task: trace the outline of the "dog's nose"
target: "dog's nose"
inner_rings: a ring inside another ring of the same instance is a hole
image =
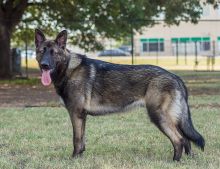
[[[41,62],[41,68],[45,70],[48,70],[49,68],[49,63],[43,62]]]

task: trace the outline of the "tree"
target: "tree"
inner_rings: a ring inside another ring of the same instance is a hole
[[[73,43],[88,50],[100,48],[103,46],[96,39],[104,37],[119,39],[127,36],[131,33],[131,29],[139,31],[142,26],[152,26],[156,23],[155,18],[162,14],[164,15],[164,19],[167,24],[179,24],[180,20],[190,21],[196,23],[201,14],[202,10],[200,1],[196,0],[127,0],[43,0],[0,0],[0,78],[7,78],[12,76],[11,68],[10,45],[12,36],[18,39],[30,40],[33,36],[33,28],[38,27],[51,34],[58,29],[66,28],[72,32],[70,35]],[[217,4],[214,0],[209,0],[209,3]]]
[[[0,77],[10,77],[12,68],[11,66],[10,49],[10,42],[11,36],[15,27],[20,21],[28,5],[27,0],[18,2],[17,1],[16,5],[14,0],[0,0]]]

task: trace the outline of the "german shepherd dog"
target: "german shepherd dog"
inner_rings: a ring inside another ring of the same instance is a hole
[[[36,51],[37,55],[36,58],[39,64],[42,74],[41,80],[44,86],[53,83],[57,93],[62,99],[66,108],[69,113],[73,129],[73,142],[74,148],[72,156],[75,157],[83,153],[85,149],[85,125],[87,115],[95,116],[108,114],[125,110],[135,106],[140,105],[145,107],[151,120],[159,129],[163,133],[168,137],[172,144],[174,149],[174,153],[173,160],[179,161],[184,149],[186,154],[191,154],[191,141],[203,150],[205,145],[205,140],[195,129],[192,122],[188,102],[188,97],[187,90],[182,80],[177,76],[159,67],[151,65],[125,65],[115,64],[88,58],[86,56],[70,52],[66,47],[67,37],[67,31],[63,29],[57,36],[55,40],[47,40],[42,32],[36,28],[35,35]]]

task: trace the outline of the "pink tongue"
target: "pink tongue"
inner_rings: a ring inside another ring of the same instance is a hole
[[[41,70],[43,71],[42,74],[41,81],[44,86],[49,86],[51,83],[50,70]]]

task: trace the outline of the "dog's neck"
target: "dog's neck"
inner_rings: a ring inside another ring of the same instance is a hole
[[[58,64],[56,69],[52,75],[52,80],[55,88],[58,94],[61,96],[63,91],[60,91],[60,89],[64,88],[67,83],[68,80],[71,75],[77,67],[81,64],[82,60],[81,56],[77,55],[78,54],[68,52],[67,59],[66,58],[65,62]]]

